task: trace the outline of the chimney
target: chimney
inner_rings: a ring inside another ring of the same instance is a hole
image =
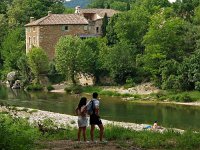
[[[75,9],[75,14],[80,14],[80,6],[76,6]]]
[[[49,16],[53,13],[51,11],[48,11],[48,16]]]
[[[35,19],[34,17],[30,17],[30,23],[36,20]]]

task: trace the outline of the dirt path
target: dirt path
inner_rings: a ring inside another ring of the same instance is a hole
[[[126,142],[116,143],[115,141],[110,141],[106,143],[94,143],[88,142],[90,143],[81,142],[81,143],[76,141],[66,140],[61,140],[57,141],[45,142],[39,143],[43,145],[43,148],[40,150],[75,150],[79,149],[84,150],[139,150],[141,149],[137,148],[130,143],[133,143],[128,141]]]

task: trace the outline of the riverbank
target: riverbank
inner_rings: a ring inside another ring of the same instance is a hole
[[[161,91],[150,83],[143,83],[145,84],[138,85],[138,86],[125,89],[124,87],[117,86],[113,86],[93,87],[83,87],[85,93],[91,93],[95,91],[96,91],[103,95],[116,96],[121,96],[123,100],[132,102],[141,103],[151,103],[170,104],[180,105],[195,106],[200,106],[200,101],[188,102],[177,102],[170,99],[170,98],[171,97],[172,99],[177,99],[182,96],[181,93],[175,93],[181,95],[174,95],[169,92],[170,95],[171,96],[169,97],[165,97],[165,96]],[[54,88],[55,89],[50,92],[61,93],[65,93],[65,90],[64,90],[66,86],[65,84],[56,84],[58,85],[53,85]],[[192,98],[198,99],[199,95],[199,91],[198,94],[190,92]],[[183,95],[183,99],[185,98],[184,96],[185,92]]]
[[[19,107],[5,106],[0,106],[0,116],[1,120],[3,115],[10,121],[2,121],[1,123],[2,127],[7,127],[12,126],[11,134],[0,133],[3,138],[7,137],[9,134],[9,138],[15,135],[12,139],[13,144],[17,142],[23,143],[25,137],[30,134],[29,141],[33,143],[32,138],[35,137],[34,145],[32,145],[32,149],[37,149],[48,150],[52,149],[57,150],[64,150],[68,149],[73,150],[77,149],[90,150],[100,150],[105,149],[116,150],[135,149],[133,150],[152,149],[199,149],[200,145],[199,140],[200,140],[200,136],[198,132],[185,131],[174,129],[163,129],[162,132],[154,132],[157,131],[162,131],[160,130],[144,130],[143,127],[147,125],[139,124],[114,122],[106,120],[103,120],[105,127],[105,139],[109,143],[91,142],[87,143],[83,142],[77,142],[77,127],[76,122],[77,116],[73,116],[45,111],[38,110]],[[25,121],[26,120],[33,123],[33,126],[28,127]],[[20,137],[24,137],[21,140],[17,139],[18,131],[20,131]],[[98,139],[98,132],[99,131],[95,130],[95,139]],[[8,113],[12,116],[13,120],[12,122],[8,115],[4,115]],[[47,130],[46,125],[52,126],[53,128]],[[87,137],[90,138],[89,128],[87,131]],[[39,128],[42,133],[43,134],[39,134],[37,128]],[[16,145],[9,145],[10,147],[14,147]],[[6,130],[10,131],[10,127]],[[21,118],[26,118],[22,121]],[[42,128],[40,127],[42,124]],[[25,131],[30,130],[27,132]]]
[[[34,124],[37,125],[40,123],[45,122],[45,120],[51,120],[57,128],[70,127],[74,128],[78,128],[77,123],[77,116],[67,115],[68,114],[63,114],[52,112],[39,110],[35,109],[19,107],[5,106],[0,106],[0,112],[4,112],[8,113],[12,116],[16,117],[17,118],[26,118],[30,124]],[[133,130],[138,131],[143,131],[145,128],[146,127],[150,125],[146,124],[140,124],[124,122],[111,121],[102,119],[103,124],[106,126],[108,125],[117,126]],[[170,128],[170,130],[173,130],[182,133],[184,130],[172,128]],[[163,127],[162,129],[161,129],[155,131],[163,132],[169,129]]]

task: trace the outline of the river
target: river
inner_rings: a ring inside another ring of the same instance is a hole
[[[200,107],[196,106],[189,106],[170,104],[159,104],[154,103],[148,104],[137,103],[126,101],[124,101],[119,97],[100,96],[101,100],[100,101],[100,113],[102,118],[108,120],[128,122],[139,123],[152,124],[156,119],[159,125],[166,127],[171,127],[176,128],[185,129],[200,130]],[[57,93],[35,92],[26,92],[22,90],[14,90],[0,86],[0,103],[6,103],[12,105],[31,108],[61,113],[65,114],[74,115],[74,110],[77,105],[79,101],[80,97],[74,95],[70,95],[62,93]],[[92,97],[89,95],[84,95],[89,99]]]

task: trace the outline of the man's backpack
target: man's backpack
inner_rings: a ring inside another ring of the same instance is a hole
[[[88,115],[92,115],[94,112],[94,103],[92,99],[87,106],[87,113]]]

